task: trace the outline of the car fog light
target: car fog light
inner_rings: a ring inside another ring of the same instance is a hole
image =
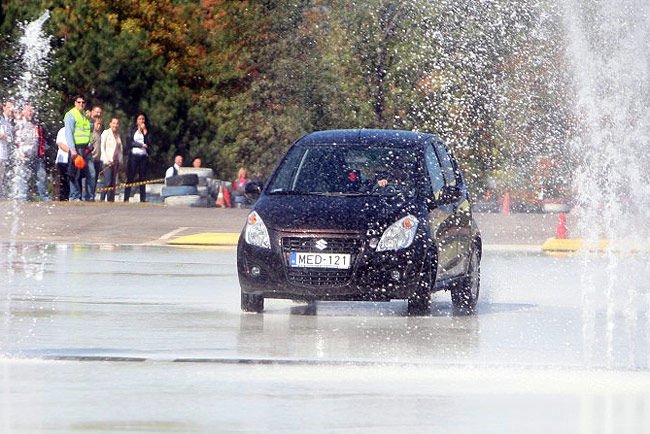
[[[253,277],[259,277],[261,273],[261,270],[259,266],[252,266],[250,269],[250,275]]]
[[[400,271],[394,270],[392,271],[391,272],[391,278],[395,281],[399,281],[401,277]]]
[[[375,248],[376,248],[379,242],[378,238],[371,238],[369,242],[369,246],[374,249]]]

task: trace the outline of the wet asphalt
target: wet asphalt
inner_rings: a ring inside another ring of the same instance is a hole
[[[208,232],[238,234],[243,228],[248,209],[238,209],[170,207],[158,204],[122,203],[86,203],[82,202],[18,203],[11,201],[0,202],[0,215],[5,216],[0,222],[0,241],[108,244],[164,244],[175,237]],[[554,236],[559,216],[555,214],[531,213],[513,213],[508,215],[497,213],[474,213],[475,218],[482,233],[484,244],[488,245],[533,247],[542,245],[545,240]],[[570,229],[572,220],[569,214],[568,220]]]
[[[183,248],[166,244],[178,237],[203,233],[238,234],[249,211],[244,209],[180,208],[134,203],[0,203],[0,268],[0,304],[3,314],[0,329],[0,432],[102,433],[107,432],[410,432],[645,433],[650,431],[650,304],[646,276],[629,272],[643,266],[643,258],[635,259],[612,281],[611,264],[604,256],[548,256],[538,251],[542,243],[556,232],[557,214],[475,214],[487,248],[482,265],[482,290],[476,316],[454,317],[448,292],[435,294],[429,315],[408,317],[405,301],[374,303],[330,302],[308,304],[268,299],[264,314],[241,313],[233,246]]]
[[[646,278],[632,278],[614,292],[607,285],[607,257],[549,256],[539,253],[486,251],[482,266],[482,290],[477,316],[453,316],[448,292],[435,294],[430,315],[408,317],[405,301],[378,303],[329,302],[309,304],[269,299],[264,314],[247,314],[240,312],[234,248],[183,248],[154,245],[19,243],[9,246],[0,243],[0,257],[5,274],[0,289],[3,316],[0,325],[0,432],[104,433],[109,432],[343,432],[564,433],[646,433],[650,428],[650,343]],[[584,278],[592,278],[597,286],[583,286]]]

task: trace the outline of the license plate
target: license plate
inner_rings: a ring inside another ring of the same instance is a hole
[[[290,266],[295,267],[321,268],[350,269],[350,254],[322,253],[314,253],[292,252],[290,254]]]

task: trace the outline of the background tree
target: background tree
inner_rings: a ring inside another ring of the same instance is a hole
[[[52,37],[51,69],[41,110],[51,132],[57,130],[74,94],[80,92],[122,120],[123,134],[141,110],[149,115],[156,138],[151,160],[152,176],[160,176],[177,152],[188,158],[198,155],[224,179],[233,178],[239,165],[268,176],[283,151],[301,135],[314,130],[334,128],[400,128],[440,133],[458,155],[475,194],[527,188],[537,176],[534,161],[547,157],[560,162],[567,161],[565,144],[572,133],[562,65],[561,27],[549,0],[442,0],[434,2],[386,0],[349,1],[339,0],[160,0],[153,2],[118,0],[113,2],[58,0],[31,1],[3,0],[0,16],[0,63],[3,73],[0,89],[5,95],[15,92],[17,23],[37,18],[45,7],[52,12],[46,28]]]

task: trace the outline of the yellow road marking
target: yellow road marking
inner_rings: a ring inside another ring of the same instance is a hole
[[[196,245],[207,246],[211,245],[218,246],[232,246],[238,244],[239,234],[237,233],[211,233],[207,232],[205,233],[201,233],[178,237],[173,239],[174,240],[167,241],[167,244],[178,245]]]

